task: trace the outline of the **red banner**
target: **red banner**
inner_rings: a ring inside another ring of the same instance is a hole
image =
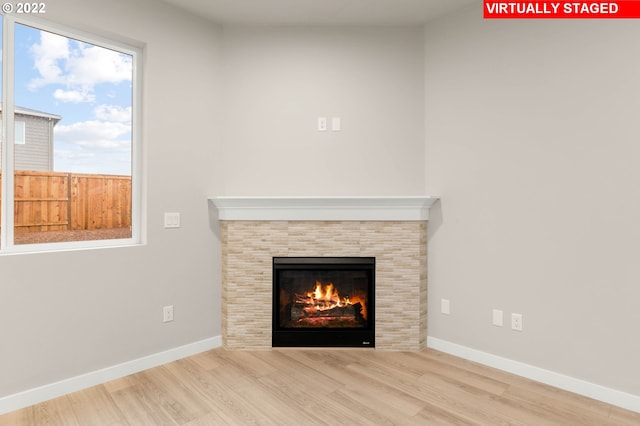
[[[491,19],[635,19],[640,18],[640,0],[624,0],[611,2],[589,1],[578,2],[574,1],[498,1],[484,0],[484,19]]]

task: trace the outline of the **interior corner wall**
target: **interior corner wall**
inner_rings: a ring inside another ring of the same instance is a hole
[[[220,30],[215,25],[156,0],[83,0],[58,0],[47,3],[43,19],[118,41],[132,43],[143,48],[143,146],[145,161],[143,173],[146,243],[142,246],[0,256],[0,330],[0,399],[43,386],[212,338],[221,334],[220,279],[220,245],[210,227],[207,197],[221,191],[220,160]],[[181,229],[163,229],[163,212],[181,212]],[[170,323],[162,323],[162,308],[174,304],[176,318]]]
[[[443,196],[440,204],[432,208],[429,226],[429,335],[437,338],[639,396],[638,362],[640,340],[635,338],[640,320],[640,246],[640,166],[640,119],[640,26],[630,20],[483,20],[481,3],[426,25],[425,37],[427,193]],[[511,331],[509,315],[513,312],[523,314],[523,332]],[[491,324],[493,308],[505,311],[505,327],[496,327]],[[439,314],[440,298],[451,300],[451,316]]]
[[[412,195],[424,193],[424,56],[422,27],[294,27],[225,27],[223,47],[225,93],[224,102],[225,195]],[[317,117],[327,117],[330,128],[324,132],[317,131]],[[331,131],[331,117],[341,117],[341,131]]]

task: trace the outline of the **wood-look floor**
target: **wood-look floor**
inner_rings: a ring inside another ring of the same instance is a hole
[[[229,351],[220,348],[62,397],[15,412],[0,416],[0,426],[43,425],[255,425],[499,425],[640,425],[640,415],[432,350],[404,353],[368,350],[292,349],[253,352]]]

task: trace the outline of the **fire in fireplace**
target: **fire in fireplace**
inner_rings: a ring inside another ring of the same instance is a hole
[[[375,258],[369,257],[273,257],[273,332],[272,347],[375,347],[374,312]]]

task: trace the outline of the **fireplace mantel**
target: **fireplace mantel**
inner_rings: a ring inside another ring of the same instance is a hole
[[[210,198],[210,202],[218,209],[218,220],[241,221],[263,220],[268,221],[418,221],[428,220],[430,207],[439,198],[431,196],[341,196],[334,197],[316,196],[261,197],[255,196],[220,196]]]

